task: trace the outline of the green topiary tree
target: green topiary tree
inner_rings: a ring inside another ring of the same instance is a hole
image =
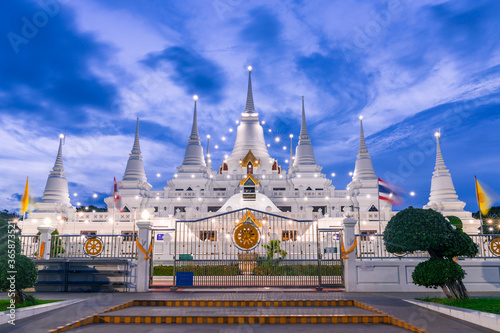
[[[452,227],[451,223],[447,221],[443,215],[430,209],[416,209],[410,207],[395,215],[388,223],[383,236],[387,251],[393,253],[423,251],[428,251],[431,258],[424,262],[419,263],[412,275],[413,280],[415,284],[431,288],[441,287],[448,298],[469,298],[468,293],[462,281],[466,273],[453,259],[458,256],[474,257],[478,252],[477,246],[468,235],[461,231]]]
[[[456,227],[457,230],[462,231],[463,231],[463,223],[461,219],[455,216],[446,216],[446,217],[451,224]]]
[[[37,267],[31,259],[25,256],[20,254],[21,250],[20,242],[16,232],[13,232],[12,223],[10,227],[7,220],[0,218],[0,290],[7,291],[9,297],[15,298],[15,303],[19,305],[23,303],[28,296],[24,294],[23,289],[30,288],[34,286],[38,278],[38,272]]]

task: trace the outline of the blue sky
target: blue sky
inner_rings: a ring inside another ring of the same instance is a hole
[[[190,129],[194,94],[199,95],[199,128],[202,138],[210,133],[214,165],[219,165],[234,143],[234,128],[244,108],[248,65],[253,67],[254,99],[264,127],[271,154],[285,166],[289,151],[282,148],[290,134],[299,135],[301,96],[305,96],[308,125],[317,159],[327,176],[334,172],[333,185],[344,190],[354,165],[359,135],[358,116],[363,114],[367,142],[376,172],[381,178],[398,183],[406,192],[415,191],[415,198],[408,197],[404,205],[422,206],[427,203],[435,158],[434,131],[441,130],[444,160],[451,172],[460,199],[467,203],[466,210],[477,211],[474,193],[474,175],[498,192],[500,105],[500,31],[498,24],[500,1],[330,1],[245,1],[241,0],[141,1],[96,1],[42,0],[5,2],[0,13],[0,139],[3,144],[0,150],[0,208],[16,209],[28,175],[32,194],[40,197],[55,159],[59,132],[68,134],[64,148],[65,167],[74,203],[103,205],[102,198],[110,193],[113,177],[121,179],[132,144],[136,117],[141,119],[141,143],[148,179],[155,189],[162,189],[182,160]],[[283,139],[279,144],[273,140],[277,136]]]

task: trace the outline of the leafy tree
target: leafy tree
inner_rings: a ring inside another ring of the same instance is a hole
[[[20,242],[16,232],[13,232],[7,220],[0,217],[0,290],[8,292],[8,296],[15,299],[16,304],[22,304],[28,296],[24,294],[23,289],[30,288],[34,286],[38,278],[38,272],[37,267],[31,259],[25,256],[20,254],[21,250]]]
[[[383,236],[387,250],[392,253],[423,251],[428,251],[431,258],[417,265],[412,275],[413,281],[418,285],[433,288],[441,287],[448,298],[469,298],[468,293],[462,281],[466,273],[453,259],[458,256],[474,257],[478,252],[477,246],[468,235],[461,231],[452,227],[451,223],[447,221],[443,215],[430,209],[416,209],[410,207],[394,215],[388,223]]]
[[[461,219],[455,216],[446,216],[446,217],[451,224],[456,227],[457,230],[462,231],[463,231],[463,223]]]
[[[281,241],[279,240],[270,240],[268,244],[264,245],[264,247],[266,250],[266,256],[268,260],[273,259],[275,254],[278,254],[278,259],[283,259],[286,257],[287,253],[285,250],[281,249],[280,244],[281,246]]]

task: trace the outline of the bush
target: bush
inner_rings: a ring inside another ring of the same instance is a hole
[[[412,276],[416,284],[432,288],[440,286],[448,298],[468,298],[467,291],[462,281],[466,274],[460,266],[453,261],[454,257],[461,256],[474,257],[478,252],[477,246],[468,235],[458,229],[453,229],[451,222],[460,226],[456,218],[452,216],[448,218],[451,223],[441,214],[430,209],[415,209],[411,207],[396,214],[388,223],[383,236],[387,251],[392,253],[422,251],[428,251],[431,257],[428,261],[420,263],[416,268]]]
[[[412,274],[412,278],[415,284],[436,289],[444,285],[452,283],[457,280],[462,280],[465,276],[465,272],[460,265],[453,261],[434,258],[430,258],[429,260],[419,263]]]
[[[450,222],[451,224],[455,226],[457,230],[462,231],[463,229],[463,223],[461,219],[455,216],[446,216],[446,217]]]
[[[9,291],[8,296],[16,298],[16,304],[22,304],[27,296],[24,294],[23,289],[33,287],[37,281],[38,277],[38,272],[37,267],[31,259],[25,256],[20,254],[21,250],[20,243],[17,233],[12,233],[12,229],[4,218],[0,218],[0,290]],[[10,292],[11,286],[11,282],[10,278],[14,277],[12,285],[15,285],[15,293]],[[9,274],[8,271],[15,271],[15,274]]]

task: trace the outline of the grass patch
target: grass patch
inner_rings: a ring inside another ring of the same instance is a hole
[[[455,299],[439,298],[435,297],[431,298],[427,297],[425,298],[416,298],[419,300],[436,303],[444,305],[452,306],[479,311],[491,313],[496,314],[500,314],[500,298],[475,298],[460,300]]]
[[[23,304],[19,305],[16,305],[16,309],[32,306],[56,302],[61,301],[59,300],[44,300],[36,299],[36,298],[32,300],[26,300]],[[3,311],[8,310],[8,306],[10,305],[10,300],[6,299],[8,300],[0,300],[0,311]]]

